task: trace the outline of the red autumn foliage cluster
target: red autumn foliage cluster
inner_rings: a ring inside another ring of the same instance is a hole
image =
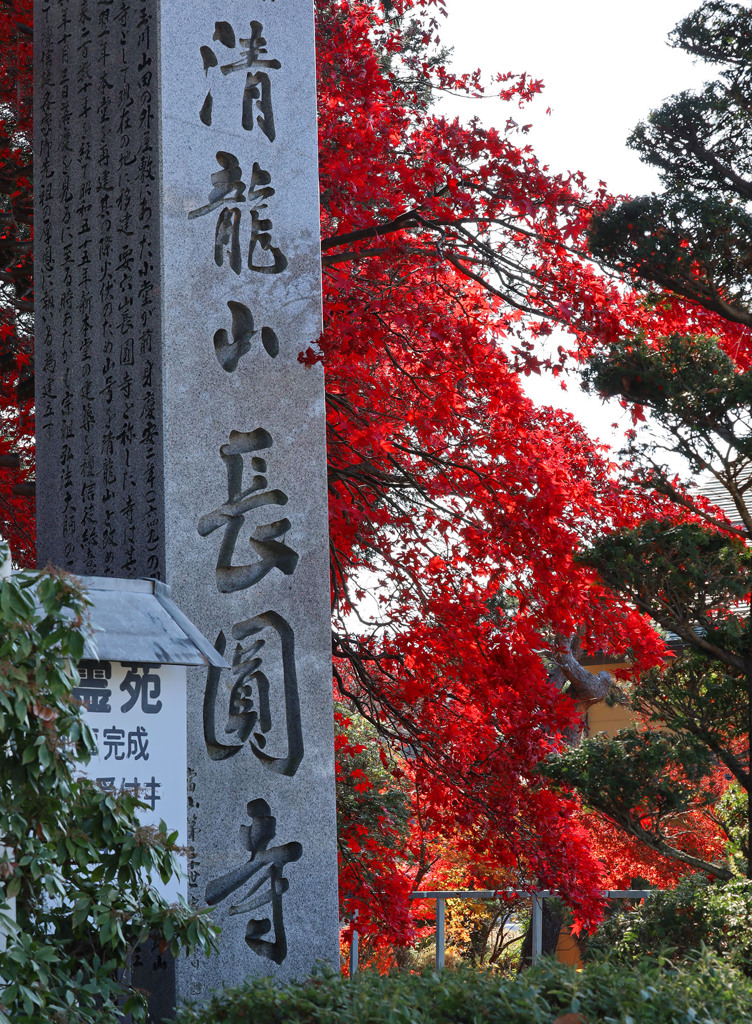
[[[471,89],[479,84],[453,79],[428,61],[434,30],[429,3],[403,3],[386,11],[373,3],[327,0],[318,4],[322,207],[326,328],[321,342],[328,376],[330,489],[336,660],[341,692],[406,754],[425,820],[452,832],[506,876],[559,888],[584,922],[597,915],[600,870],[571,804],[539,784],[534,767],[580,721],[574,702],[552,686],[540,652],[584,627],[586,649],[640,650],[645,664],[659,657],[660,646],[640,618],[615,604],[572,556],[597,529],[629,523],[640,515],[639,502],[616,487],[609,462],[569,416],[535,406],[525,395],[514,362],[524,358],[526,339],[548,332],[547,316],[562,317],[562,303],[580,301],[579,325],[609,303],[614,289],[569,250],[587,225],[589,197],[578,177],[553,176],[541,166],[512,121],[501,132],[447,120],[427,107],[431,87]],[[367,931],[374,895],[344,885],[345,897]],[[522,106],[540,85],[523,77],[496,84]],[[409,46],[420,33],[417,55]]]
[[[612,341],[626,324],[650,327],[656,317],[577,254],[592,210],[609,201],[604,192],[588,193],[581,175],[556,176],[540,165],[512,117],[498,131],[446,119],[431,106],[436,90],[479,91],[480,76],[453,77],[443,63],[436,30],[441,0],[318,0],[321,188],[326,330],[309,359],[323,358],[327,369],[335,672],[339,695],[375,725],[382,739],[354,740],[345,713],[339,718],[339,781],[353,789],[355,814],[341,822],[343,912],[359,911],[359,928],[391,943],[415,937],[406,896],[414,886],[441,873],[441,850],[452,844],[479,867],[470,882],[543,885],[559,890],[585,924],[598,918],[602,875],[589,820],[540,781],[534,766],[581,725],[576,703],[551,682],[544,654],[576,632],[587,651],[629,652],[640,667],[658,662],[663,648],[645,620],[615,601],[573,556],[600,528],[635,523],[644,511],[640,496],[622,491],[606,456],[564,412],[534,407],[519,378],[544,362],[537,344],[560,322],[568,326],[576,355]],[[20,563],[33,563],[33,504],[29,492],[32,422],[30,232],[31,0],[0,0],[0,194],[2,198],[0,336],[0,504],[6,533]],[[522,107],[542,86],[526,76],[501,75],[492,85],[507,103]],[[403,789],[410,809],[401,828],[390,815],[387,796],[392,783]],[[359,761],[369,744],[385,771],[379,779]],[[687,308],[672,302],[659,315],[686,324]]]
[[[20,564],[33,565],[35,561],[35,545],[33,479],[33,374],[32,188],[31,155],[32,87],[32,0],[1,0],[0,5],[0,208],[0,410],[0,509],[5,533]]]

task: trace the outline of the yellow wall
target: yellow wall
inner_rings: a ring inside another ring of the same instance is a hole
[[[555,953],[556,959],[560,962],[570,966],[582,967],[583,963],[580,948],[577,940],[570,932],[569,926],[563,924],[559,937]]]
[[[609,737],[614,736],[619,730],[628,728],[634,724],[634,717],[630,709],[621,705],[609,706],[604,700],[591,705],[586,711],[585,718],[587,734],[605,733]],[[622,663],[586,666],[594,675],[603,670],[613,673],[617,670],[625,668]]]
[[[628,728],[634,724],[634,717],[630,709],[621,705],[608,706],[604,701],[591,706],[587,711],[585,717],[588,736],[603,733],[610,737],[615,736],[619,730]]]

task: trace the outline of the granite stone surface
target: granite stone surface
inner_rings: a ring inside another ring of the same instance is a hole
[[[37,511],[40,560],[91,575],[164,577],[164,537],[161,528],[162,458],[159,146],[158,129],[159,102],[158,87],[159,41],[157,4],[103,3],[93,0],[44,0],[35,4],[35,283],[36,335]]]
[[[300,977],[318,960],[338,961],[338,933],[323,369],[298,361],[322,330],[313,15],[310,0],[75,0],[36,0],[37,251],[39,471],[39,558],[88,575],[159,576],[172,586],[172,599],[233,665],[232,669],[188,669],[188,892],[193,904],[210,907],[223,929],[219,956],[177,961],[177,998],[197,998],[251,974]]]

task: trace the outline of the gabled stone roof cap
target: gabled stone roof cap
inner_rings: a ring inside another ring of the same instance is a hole
[[[209,665],[221,668],[229,667],[227,663],[170,598],[170,588],[157,580],[149,579],[132,580],[100,577],[79,577],[91,605],[88,611],[94,634],[85,644],[84,659],[90,660],[195,666]]]

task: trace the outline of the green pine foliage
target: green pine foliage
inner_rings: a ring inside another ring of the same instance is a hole
[[[590,248],[601,261],[628,274],[639,283],[691,299],[734,323],[752,325],[752,248],[748,242],[752,233],[752,152],[749,145],[750,115],[749,97],[752,78],[752,12],[748,4],[722,0],[706,0],[671,33],[672,44],[707,62],[718,76],[697,92],[685,91],[667,100],[633,131],[629,143],[645,162],[657,168],[664,191],[659,195],[638,197],[615,205],[593,223]]]
[[[732,0],[705,0],[673,30],[671,43],[707,63],[710,82],[701,89],[669,98],[633,131],[629,144],[661,174],[662,192],[617,203],[593,217],[589,243],[595,257],[645,293],[642,323],[594,352],[584,373],[584,388],[632,408],[635,425],[649,415],[649,426],[629,432],[624,477],[654,511],[637,526],[601,535],[580,557],[612,591],[656,624],[671,643],[671,658],[620,693],[647,730],[604,740],[590,738],[543,769],[647,848],[696,870],[727,880],[741,868],[752,878],[752,791],[749,738],[752,721],[752,621],[747,600],[752,587],[752,421],[752,376],[748,328],[752,323],[752,162],[750,157],[752,58],[752,6]],[[693,835],[706,827],[729,839],[724,864],[703,859]],[[711,484],[712,501],[696,491]],[[721,794],[731,784],[734,800]],[[670,739],[654,732],[669,729]]]

